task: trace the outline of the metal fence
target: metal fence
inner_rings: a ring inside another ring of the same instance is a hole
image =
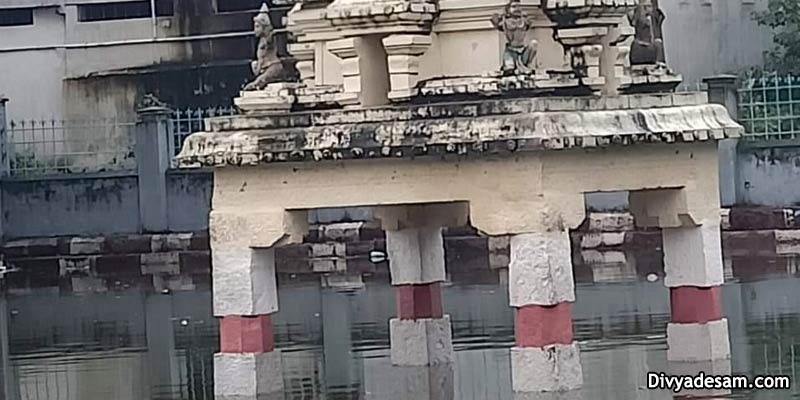
[[[125,122],[112,119],[95,119],[91,120],[67,120],[10,121],[5,139],[5,155],[9,161],[8,175],[25,177],[55,174],[86,173],[135,169],[135,122]]]
[[[771,75],[745,79],[739,91],[739,122],[745,127],[745,140],[791,141],[800,138],[800,77],[788,76]]]
[[[170,155],[177,156],[180,152],[185,141],[192,133],[203,131],[205,127],[204,122],[206,118],[222,116],[227,116],[237,114],[238,110],[234,107],[217,107],[213,108],[198,108],[192,109],[176,110],[171,117],[172,127],[172,139],[170,142]]]

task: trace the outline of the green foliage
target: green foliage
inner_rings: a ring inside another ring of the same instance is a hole
[[[800,73],[800,0],[769,0],[767,11],[755,13],[755,20],[761,25],[773,29],[776,48],[767,53],[767,63],[770,67],[769,69],[784,74],[789,73],[796,74]]]

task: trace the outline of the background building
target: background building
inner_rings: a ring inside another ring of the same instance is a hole
[[[250,76],[249,60],[253,57],[252,16],[264,0],[3,0],[0,6],[0,92],[10,99],[8,110],[11,119],[76,119],[116,117],[120,119],[134,119],[134,104],[144,93],[156,93],[163,100],[177,107],[202,107],[229,104],[233,96]]]

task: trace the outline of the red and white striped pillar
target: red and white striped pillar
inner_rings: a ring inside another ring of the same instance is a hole
[[[220,319],[220,352],[214,357],[215,379],[215,395],[221,398],[232,397],[254,398],[258,396],[282,393],[284,389],[281,354],[275,348],[272,317],[278,310],[278,303],[275,267],[274,249],[229,248],[214,246],[213,251],[213,265],[212,269],[214,312]]]
[[[665,285],[670,288],[671,320],[667,330],[668,352],[668,361],[688,362],[722,360],[730,359],[730,346],[727,320],[723,318],[721,293],[724,280],[724,272],[721,248],[720,227],[717,222],[696,227],[684,228],[664,228],[663,233],[665,273]]]
[[[567,231],[515,235],[510,240],[509,290],[511,306],[516,309],[516,345],[511,351],[512,373],[512,384],[514,392],[564,392],[581,388],[583,381],[579,348],[573,339],[572,308],[575,298],[570,238]]]
[[[453,363],[453,353],[450,316],[443,314],[441,283],[446,280],[444,245],[441,227],[420,227],[386,231],[387,251],[390,264],[392,283],[396,288],[397,317],[390,321],[391,358],[394,365],[403,366],[421,366]]]

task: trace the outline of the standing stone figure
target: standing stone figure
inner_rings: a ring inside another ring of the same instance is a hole
[[[274,28],[271,22],[267,4],[265,2],[262,6],[259,12],[254,19],[254,32],[258,40],[256,56],[256,60],[251,63],[253,72],[256,76],[254,80],[245,86],[244,91],[263,90],[268,84],[278,82],[289,82],[296,81],[298,76],[297,72],[292,63],[278,55],[278,44],[276,40]]]
[[[658,0],[640,0],[639,4],[629,15],[629,19],[635,30],[635,37],[634,42],[631,48],[630,59],[632,65],[656,64],[661,65],[665,65],[665,54],[663,38],[662,26],[665,19],[665,15],[658,6]]]
[[[510,0],[506,6],[503,14],[497,14],[492,17],[491,22],[499,31],[504,32],[507,40],[503,58],[502,71],[504,75],[524,74],[528,74],[533,72],[535,68],[535,60],[537,53],[538,45],[535,40],[527,41],[527,32],[532,29],[533,25],[531,20],[521,7],[520,0]]]

